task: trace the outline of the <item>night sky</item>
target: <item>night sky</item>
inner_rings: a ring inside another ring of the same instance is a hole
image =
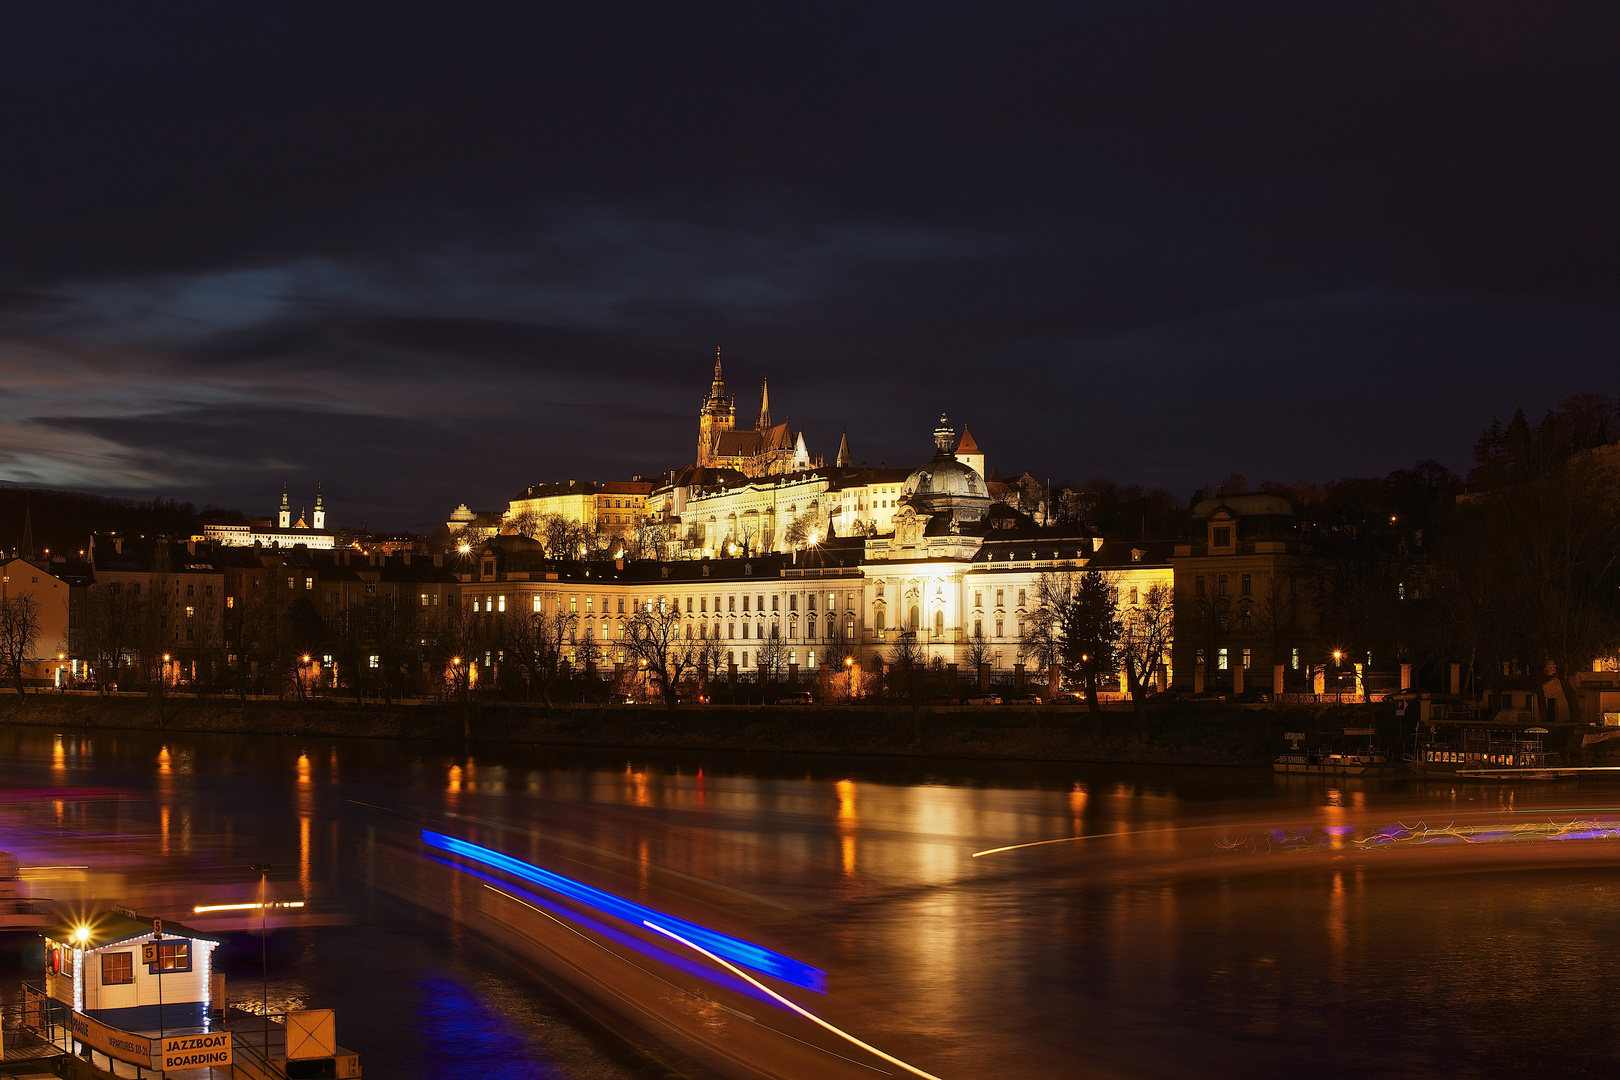
[[[830,459],[846,426],[857,463],[918,464],[940,410],[970,427],[994,467],[1061,480],[1101,475],[1188,493],[1231,472],[1280,480],[1381,474],[1429,456],[1464,471],[1479,428],[1522,403],[1532,418],[1567,394],[1620,391],[1620,11],[1615,4],[1533,2],[901,4],[374,5],[319,4],[45,5],[0,16],[0,480],[272,510],[284,479],[306,505],[320,479],[338,522],[399,527],[440,522],[459,501],[496,508],[530,482],[653,474],[690,462],[717,344],[742,417],[751,419],[768,376],[773,410]]]

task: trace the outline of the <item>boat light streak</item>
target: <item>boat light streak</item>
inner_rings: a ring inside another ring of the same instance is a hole
[[[649,920],[643,920],[643,925],[692,949],[726,968],[735,975],[743,979],[784,1006],[821,1027],[887,1062],[926,1080],[942,1080],[935,1075],[914,1066],[882,1051],[803,1008],[755,979],[726,960],[693,942]]]
[[[1078,835],[1017,844],[983,850],[972,853],[972,858],[1035,847],[1087,840],[1175,832],[1193,831],[1218,827],[1216,826],[1185,826],[1160,829],[1146,829]]]
[[[802,988],[825,994],[827,985],[825,972],[766,948],[672,916],[525,862],[489,848],[428,830],[422,830],[421,839],[429,846],[499,870],[540,886],[600,912],[638,926],[650,918],[675,927],[683,934],[718,954],[753,970]]]
[[[242,903],[195,906],[193,910],[194,914],[225,911],[252,910],[258,910],[262,908],[303,908],[306,904],[302,901],[277,901],[266,903]]]

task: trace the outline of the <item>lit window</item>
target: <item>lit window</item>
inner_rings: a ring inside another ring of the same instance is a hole
[[[1242,651],[1242,667],[1248,670],[1251,666],[1251,649],[1245,647]]]
[[[157,964],[151,965],[152,971],[187,971],[191,970],[190,942],[185,940],[162,940],[157,943]]]
[[[234,596],[226,596],[226,606],[229,610],[234,608]]]
[[[109,985],[128,984],[134,982],[133,963],[133,953],[129,951],[106,953],[101,954],[101,982],[103,986]]]
[[[533,611],[536,613],[542,612],[542,598],[539,594],[535,594],[532,598]]]
[[[1228,659],[1228,650],[1225,648],[1218,649],[1217,666],[1219,670],[1227,670],[1229,666]]]
[[[380,657],[374,654],[369,657],[369,667],[372,669],[378,669],[380,662]]]
[[[503,612],[506,610],[506,595],[502,595],[498,597],[498,611]]]

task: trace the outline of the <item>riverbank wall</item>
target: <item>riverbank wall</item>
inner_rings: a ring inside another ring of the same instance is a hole
[[[48,726],[79,731],[96,729],[508,742],[527,744],[799,753],[821,753],[1264,767],[1285,748],[1284,731],[1327,735],[1352,726],[1394,726],[1393,707],[1342,705],[1276,707],[1181,702],[1148,710],[1144,721],[1129,708],[1111,707],[1094,717],[1084,707],[952,706],[704,706],[667,710],[654,706],[544,707],[505,703],[361,704],[326,701],[241,701],[223,698],[152,698],[43,693],[0,697],[0,725]]]

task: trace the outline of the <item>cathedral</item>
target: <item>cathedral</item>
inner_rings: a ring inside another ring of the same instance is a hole
[[[793,433],[787,422],[772,424],[768,396],[768,382],[763,385],[760,413],[752,430],[737,430],[735,399],[726,394],[718,348],[711,389],[700,410],[698,447],[696,465],[700,467],[734,469],[751,478],[779,475],[822,466],[823,460],[809,456],[802,431]]]

